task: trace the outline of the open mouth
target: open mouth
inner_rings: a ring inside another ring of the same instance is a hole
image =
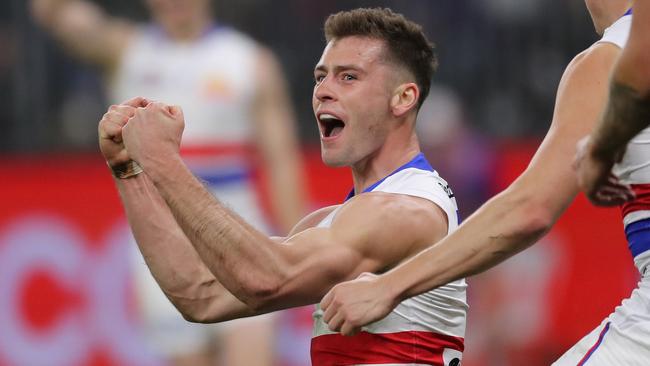
[[[345,124],[342,120],[331,114],[324,113],[319,115],[318,119],[320,123],[322,135],[324,138],[328,138],[338,136],[341,132],[345,126]]]

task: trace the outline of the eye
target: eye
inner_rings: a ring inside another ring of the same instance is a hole
[[[358,79],[353,75],[348,73],[344,73],[342,76],[342,80],[346,81],[350,81]]]
[[[318,74],[314,76],[314,80],[315,84],[320,84],[325,77],[325,75],[323,74]]]

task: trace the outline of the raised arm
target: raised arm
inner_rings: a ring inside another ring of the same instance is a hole
[[[306,201],[301,167],[302,163],[296,128],[296,124],[285,80],[280,66],[271,52],[261,48],[257,61],[256,71],[258,88],[255,103],[255,121],[257,145],[260,149],[263,165],[268,173],[268,180],[269,194],[274,217],[283,233],[287,233],[304,214],[306,209]]]
[[[166,204],[146,174],[142,173],[125,179],[115,178],[128,220],[139,247],[150,270],[165,294],[187,320],[197,322],[216,322],[257,314],[224,289],[203,262],[175,220]],[[121,130],[130,117],[134,115],[136,108],[147,104],[147,100],[136,98],[123,105],[113,105],[100,121],[99,128],[100,147],[110,167],[118,167],[128,163],[129,159],[121,139]]]
[[[612,167],[622,156],[629,141],[650,124],[650,10],[650,2],[646,0],[639,0],[634,3],[634,10],[630,35],[627,44],[623,50],[612,75],[607,106],[598,125],[591,134],[589,139],[581,149],[577,157],[578,174],[581,187],[594,204],[607,205],[620,194],[621,188],[610,174]]]
[[[339,210],[329,228],[311,228],[293,235],[283,243],[276,243],[236,217],[207,192],[182,162],[177,152],[182,118],[172,113],[166,115],[162,106],[151,105],[138,111],[124,129],[125,142],[130,156],[141,164],[170,208],[175,218],[206,265],[224,286],[241,301],[256,311],[264,312],[317,302],[335,283],[353,278],[364,272],[378,272],[385,271],[430,243],[430,238],[439,239],[447,232],[446,216],[434,203],[420,198],[383,193],[364,194],[352,200]]]
[[[350,335],[360,327],[383,317],[402,300],[440,286],[455,280],[485,271],[533,244],[546,233],[575,196],[578,188],[571,166],[571,161],[577,140],[589,132],[595,122],[606,99],[608,75],[619,49],[609,44],[598,44],[576,57],[567,68],[560,82],[552,124],[548,133],[525,172],[504,191],[490,200],[465,221],[456,231],[428,249],[385,274],[375,278],[365,278],[338,285],[324,298],[321,304],[330,318],[340,319],[334,328]]]
[[[67,48],[78,57],[101,66],[110,73],[117,66],[124,50],[133,33],[134,25],[124,20],[110,17],[98,6],[90,1],[80,0],[31,0],[31,7],[33,16],[36,22],[48,31]]]

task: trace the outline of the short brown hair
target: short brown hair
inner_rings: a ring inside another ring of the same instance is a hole
[[[429,93],[432,77],[437,67],[437,60],[434,44],[429,41],[423,32],[422,27],[418,24],[405,18],[402,14],[396,13],[388,8],[361,8],[348,11],[343,11],[329,16],[326,21],[324,30],[327,42],[351,36],[359,36],[383,40],[387,46],[387,57],[388,61],[404,67],[413,74],[420,91],[418,103],[418,110]]]

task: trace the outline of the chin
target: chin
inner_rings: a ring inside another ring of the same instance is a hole
[[[335,155],[322,150],[321,153],[322,160],[324,164],[330,167],[342,167],[349,166],[350,164],[347,160],[340,156],[335,156]]]

